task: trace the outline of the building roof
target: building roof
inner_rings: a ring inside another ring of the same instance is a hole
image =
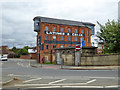
[[[8,50],[8,46],[0,46],[0,54],[8,54],[9,48]]]
[[[79,26],[85,27],[85,25],[90,25],[94,26],[96,25],[88,22],[82,22],[70,20],[61,19],[51,18],[46,17],[36,16],[36,18],[35,16],[33,20],[35,21],[35,19],[39,20],[40,22],[47,23],[57,24],[66,25]]]

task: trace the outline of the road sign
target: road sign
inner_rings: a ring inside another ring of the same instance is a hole
[[[81,49],[80,46],[76,46],[76,51],[79,51]]]
[[[84,39],[82,42],[82,46],[85,46],[86,45]]]

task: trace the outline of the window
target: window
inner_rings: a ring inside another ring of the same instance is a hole
[[[48,27],[45,27],[45,31],[48,31],[49,30]]]
[[[56,36],[53,36],[53,40],[56,40]]]
[[[84,30],[81,30],[81,34],[84,34]]]
[[[56,32],[56,27],[54,27],[53,30],[53,32]]]
[[[45,45],[45,50],[48,49],[48,45]]]
[[[53,49],[56,48],[56,45],[53,45]]]
[[[64,36],[61,36],[61,40],[64,40]]]
[[[71,31],[71,29],[68,29],[68,33],[72,32]]]
[[[45,35],[45,40],[48,40],[48,35]]]
[[[35,25],[38,26],[39,26],[39,22],[35,22]]]
[[[67,46],[70,47],[72,46]]]
[[[84,41],[84,38],[82,37],[79,39],[82,41]]]
[[[75,29],[75,33],[78,33],[77,30],[78,29]]]
[[[71,41],[71,37],[68,37],[68,41]]]
[[[65,46],[63,45],[59,46],[62,48]]]
[[[87,33],[89,37],[89,30]]]
[[[61,32],[64,32],[64,28],[61,28]]]
[[[75,41],[77,41],[77,37],[75,37]]]

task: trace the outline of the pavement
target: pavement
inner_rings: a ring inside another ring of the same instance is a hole
[[[31,64],[32,67],[41,68],[54,69],[61,69],[74,70],[119,70],[120,66],[67,66],[61,65],[47,64]]]

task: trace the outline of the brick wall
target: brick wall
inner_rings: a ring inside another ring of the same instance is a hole
[[[120,54],[115,54],[117,55],[96,55],[92,57],[93,56],[89,57],[81,57],[81,61],[80,65],[87,65],[85,66],[93,65],[98,66],[105,65],[109,65],[107,66],[112,65],[120,65],[120,62],[118,62],[120,59]]]
[[[20,59],[30,59],[30,55],[22,55],[21,54]]]
[[[20,59],[37,59],[37,55],[35,53],[31,53],[30,55],[22,55],[20,56]],[[32,55],[30,56],[30,55]],[[32,58],[31,57],[32,56]]]

